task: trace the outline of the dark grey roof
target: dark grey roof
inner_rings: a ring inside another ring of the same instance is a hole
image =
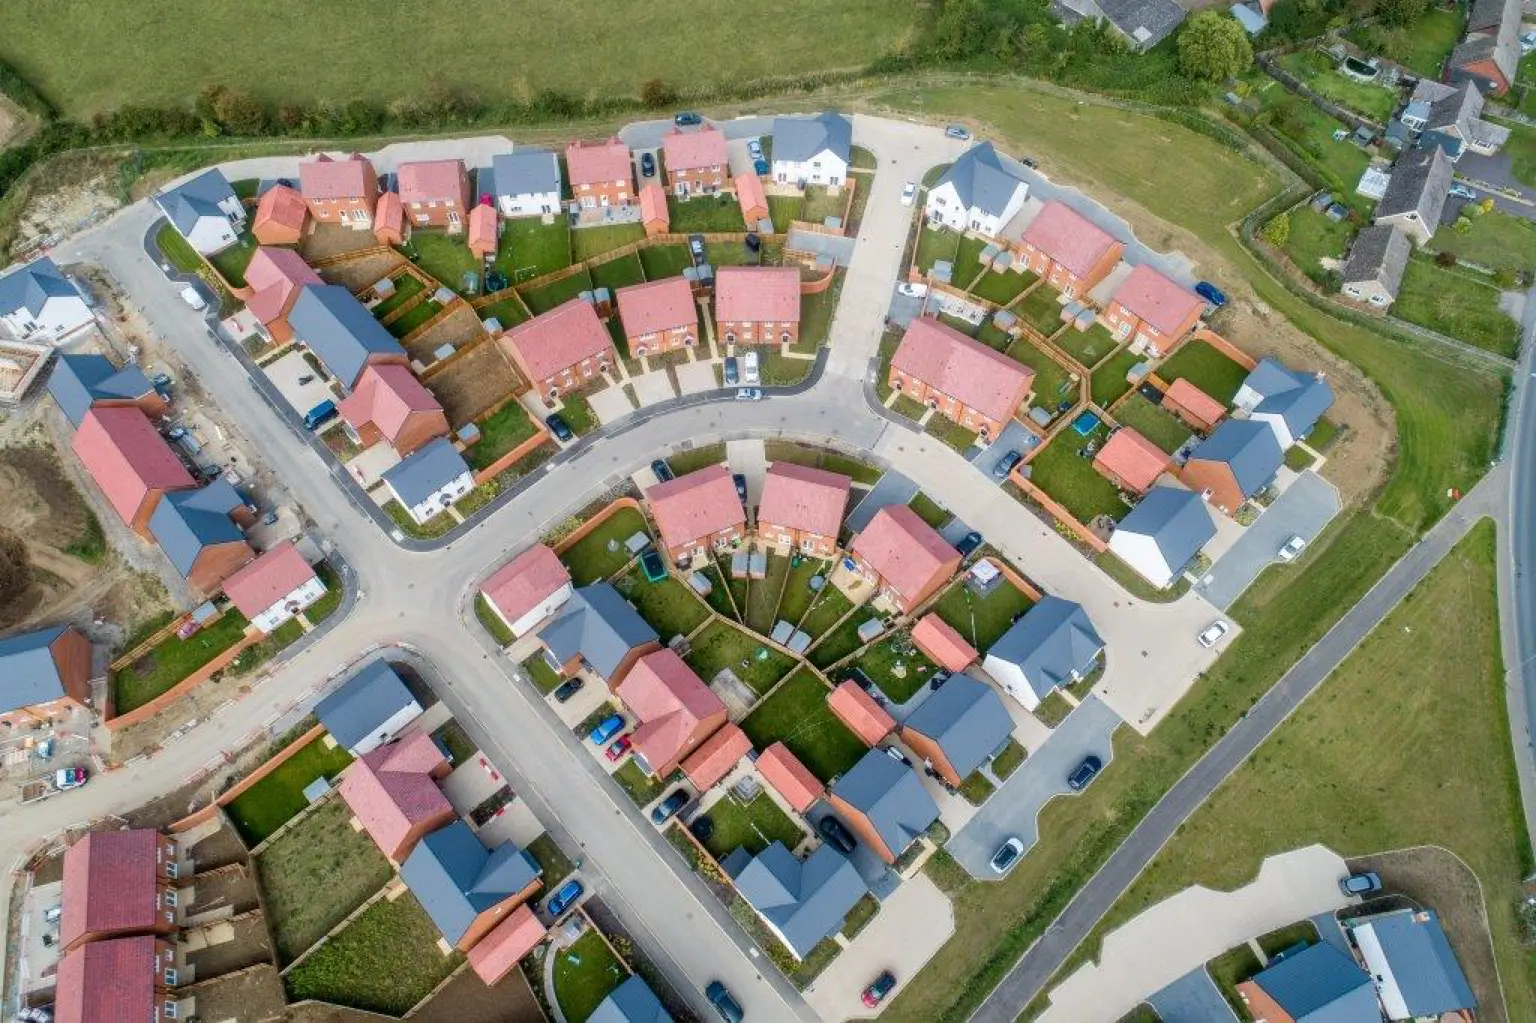
[[[367,665],[318,703],[315,708],[316,716],[340,745],[350,750],[369,737],[377,728],[403,709],[415,703],[415,699],[403,681],[387,661],[380,659]]]
[[[1261,490],[1271,481],[1283,462],[1284,453],[1273,430],[1265,423],[1249,419],[1228,419],[1191,453],[1191,458],[1227,463],[1243,496],[1248,499]]]
[[[1515,81],[1521,56],[1519,33],[1522,15],[1522,0],[1474,0],[1468,18],[1465,38],[1453,49],[1448,66],[1452,68],[1461,68],[1470,63],[1490,59],[1508,82]]]
[[[893,854],[898,856],[938,818],[938,808],[914,771],[880,750],[872,749],[834,783],[832,793],[864,814],[873,828]]]
[[[1477,1003],[1434,910],[1403,910],[1368,919],[1411,1018],[1433,1018],[1455,1010],[1476,1008]]]
[[[987,652],[988,660],[995,657],[1017,666],[1034,692],[1042,699],[1057,688],[1071,682],[1075,676],[1087,676],[1105,645],[1082,606],[1054,595],[1046,595],[1007,631]]]
[[[79,297],[79,293],[72,283],[61,273],[50,257],[42,257],[0,276],[0,315],[9,315],[24,310],[33,317],[39,317],[49,298]]]
[[[1473,122],[1480,119],[1484,106],[1483,95],[1470,81],[1455,87],[1440,87],[1450,89],[1449,93],[1443,93],[1430,103],[1426,118],[1426,128],[1431,129],[1447,129],[1453,126],[1460,130],[1464,138],[1471,140],[1473,133]]]
[[[818,943],[839,931],[850,909],[869,891],[857,869],[843,854],[829,844],[822,844],[803,861],[798,860],[782,842],[777,840],[755,857],[748,856],[742,847],[732,852],[723,864],[739,892],[762,917],[771,922],[795,955],[803,960]]]
[[[967,777],[1008,740],[1012,729],[1012,720],[996,692],[990,686],[962,673],[951,676],[914,711],[903,724],[935,742],[961,779]]]
[[[408,506],[414,506],[429,497],[444,485],[468,471],[468,465],[452,443],[445,438],[436,438],[384,473],[382,478],[402,502]]]
[[[1155,46],[1168,36],[1184,19],[1186,11],[1174,0],[1097,0],[1097,5],[1107,19],[1130,39],[1136,49],[1145,50]]]
[[[1272,357],[1265,357],[1244,382],[1244,387],[1253,389],[1263,397],[1252,413],[1279,416],[1286,424],[1292,437],[1303,437],[1315,424],[1317,420],[1333,403],[1334,396],[1330,386],[1323,378],[1294,371]]]
[[[219,204],[235,199],[235,193],[220,170],[213,168],[182,184],[159,194],[157,201],[164,213],[183,235],[190,233],[201,218],[210,217],[227,220],[227,216]]]
[[[244,533],[230,517],[230,512],[246,503],[228,482],[220,478],[199,489],[169,492],[158,504],[148,523],[150,531],[176,570],[184,577],[190,574],[200,553],[208,546],[245,540]]]
[[[1506,10],[1512,10],[1517,21],[1519,17],[1520,0],[1473,0],[1468,13],[1465,28],[1467,33],[1495,30],[1500,26],[1505,16]]]
[[[1024,182],[1000,158],[991,142],[981,142],[962,154],[940,178],[934,187],[947,183],[953,184],[962,204],[967,208],[977,208],[990,215],[999,216],[1003,214],[1016,188]]]
[[[401,877],[449,943],[458,944],[478,915],[526,888],[539,877],[539,869],[530,857],[509,840],[489,852],[462,818],[424,836],[400,868]]]
[[[405,351],[396,340],[346,288],[339,285],[305,285],[287,318],[295,335],[311,349],[331,373],[349,390],[354,384],[373,355],[404,355]]]
[[[639,975],[632,975],[607,995],[587,1019],[590,1024],[669,1024],[673,1020],[654,993]]]
[[[577,589],[561,609],[557,617],[537,634],[560,664],[564,664],[579,655],[604,679],[610,678],[628,653],[635,648],[659,640],[658,634],[610,583],[602,582]]]
[[[558,195],[562,189],[558,162],[555,152],[529,148],[494,156],[492,162],[492,183],[478,182],[479,191],[509,196],[552,192]]]
[[[105,399],[136,399],[152,391],[152,384],[136,364],[128,364],[119,370],[106,356],[98,354],[60,354],[48,378],[47,389],[71,423],[78,426],[95,401]]]
[[[1177,575],[1215,534],[1216,528],[1205,502],[1194,492],[1175,487],[1156,486],[1115,527],[1116,532],[1122,531],[1147,536],[1154,542],[1166,563]]]
[[[1381,1023],[1382,1014],[1370,976],[1353,958],[1329,943],[1321,942],[1286,956],[1251,979],[1298,1024],[1353,1024],[1357,1022]]]
[[[1394,161],[1388,187],[1375,212],[1376,219],[1416,212],[1428,231],[1433,232],[1438,226],[1453,178],[1453,166],[1445,153],[1438,148],[1427,150],[1406,150]]]
[[[56,700],[65,695],[66,689],[49,646],[69,627],[58,625],[0,639],[0,712]]]
[[[824,112],[812,117],[781,117],[774,120],[772,134],[774,159],[793,162],[805,162],[828,150],[846,163],[851,161],[851,122],[844,116],[834,112]]]
[[[1398,292],[1411,251],[1411,243],[1404,233],[1387,223],[1364,227],[1355,239],[1341,274],[1342,284],[1376,282],[1395,298]]]

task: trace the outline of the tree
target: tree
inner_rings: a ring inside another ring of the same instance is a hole
[[[1202,80],[1219,82],[1239,75],[1250,67],[1253,60],[1252,47],[1243,27],[1224,11],[1205,10],[1191,18],[1177,40],[1179,70],[1187,76]]]
[[[1269,221],[1262,230],[1264,238],[1276,247],[1283,247],[1288,240],[1291,226],[1289,213],[1281,213]]]
[[[1426,12],[1428,0],[1381,0],[1377,12],[1385,24],[1399,27],[1406,26],[1414,22]]]
[[[664,80],[658,77],[650,79],[643,83],[640,92],[640,97],[643,104],[652,109],[659,109],[668,107],[674,104],[678,98],[677,91]]]
[[[1447,250],[1441,250],[1435,254],[1434,263],[1441,268],[1450,268],[1455,267],[1458,263],[1458,258],[1455,253]]]

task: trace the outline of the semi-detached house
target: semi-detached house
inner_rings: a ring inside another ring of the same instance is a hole
[[[642,656],[614,690],[615,695],[634,715],[637,725],[631,735],[633,755],[642,771],[658,779],[665,779],[695,750],[727,722],[727,706],[672,649],[663,648]]]
[[[834,554],[851,486],[851,478],[845,475],[786,462],[774,462],[766,472],[757,514],[756,534],[761,543],[778,547],[781,554],[790,549],[810,557],[829,558]]]
[[[1204,301],[1196,294],[1178,284],[1149,264],[1142,264],[1135,267],[1118,286],[1101,318],[1106,327],[1119,342],[1131,338],[1133,351],[1155,357],[1166,355],[1176,343],[1195,328],[1203,313]]]
[[[662,138],[662,145],[668,190],[684,200],[694,194],[711,194],[732,188],[726,142],[723,133],[711,124],[698,129],[686,132],[676,127]]]
[[[798,340],[800,324],[800,275],[797,267],[755,267],[727,266],[717,270],[715,297],[716,335],[728,345],[749,344],[792,344]]]
[[[925,203],[925,215],[929,222],[960,232],[971,232],[990,238],[999,237],[1004,226],[1022,209],[1028,194],[1028,186],[1011,162],[1005,162],[990,142],[982,142],[963,153],[928,191]]]
[[[358,152],[338,159],[322,154],[314,160],[301,163],[299,167],[299,191],[312,217],[319,223],[333,223],[358,230],[366,230],[372,227],[380,192],[377,174],[371,162]]]
[[[619,288],[615,295],[620,319],[632,356],[655,355],[695,345],[699,336],[698,307],[689,283],[682,277],[668,277],[656,281]]]
[[[303,287],[324,285],[323,280],[295,250],[263,245],[257,249],[245,272],[246,283],[253,293],[247,301],[247,310],[257,319],[263,332],[274,342],[283,343],[292,340],[293,332],[288,319]]]
[[[728,547],[740,541],[745,533],[746,515],[727,468],[722,465],[714,465],[654,486],[644,493],[661,537],[661,545],[674,563],[684,563],[707,556],[710,550]]]
[[[553,398],[580,387],[605,371],[618,360],[612,338],[598,316],[592,303],[577,297],[502,334],[499,340],[502,349],[538,392]]]
[[[1034,371],[931,317],[913,319],[891,361],[888,386],[966,428],[977,432],[983,438],[997,438],[1033,388]]]
[[[1124,250],[1122,243],[1067,204],[1054,200],[1045,204],[1020,237],[1016,249],[1023,266],[1042,278],[1051,287],[1069,298],[1084,295],[1102,281],[1117,265]]]
[[[571,189],[577,204],[584,210],[627,206],[634,202],[633,169],[629,148],[616,136],[604,142],[572,142],[565,150],[566,163]]]

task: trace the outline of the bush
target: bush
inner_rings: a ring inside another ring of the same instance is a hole
[[[1262,232],[1266,240],[1277,247],[1284,247],[1289,237],[1291,224],[1289,213],[1281,213],[1269,221],[1264,227]]]
[[[1455,253],[1443,250],[1435,254],[1435,261],[1436,265],[1442,268],[1450,268],[1456,266],[1459,261]]]
[[[660,78],[653,78],[643,83],[640,92],[640,100],[646,107],[654,109],[664,108],[675,104],[679,98],[677,90]]]

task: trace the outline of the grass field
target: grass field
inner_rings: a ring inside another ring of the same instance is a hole
[[[213,623],[182,639],[172,634],[134,662],[111,674],[114,712],[121,715],[138,708],[171,689],[192,673],[206,665],[241,640],[249,623],[243,615],[231,608]]]
[[[1327,275],[1320,263],[1321,258],[1343,258],[1355,230],[1347,221],[1333,221],[1305,206],[1290,212],[1290,232],[1283,250],[1302,271],[1314,280],[1323,281]]]
[[[1318,51],[1300,51],[1281,58],[1280,64],[1319,94],[1374,120],[1383,123],[1389,119],[1396,105],[1395,91],[1375,85],[1355,81],[1334,70],[1334,61]]]
[[[1034,457],[1029,464],[1033,469],[1032,482],[1067,509],[1079,521],[1086,524],[1100,514],[1117,520],[1129,510],[1120,498],[1118,488],[1094,469],[1091,458],[1080,454],[1080,439],[1069,429],[1060,434]]]
[[[640,223],[589,226],[573,229],[569,232],[572,262],[578,262],[598,256],[617,248],[642,240],[645,236],[645,229]]]
[[[1003,635],[1016,619],[1034,605],[1032,600],[1010,584],[1003,582],[985,597],[980,599],[962,583],[950,586],[931,609],[946,623],[958,632],[979,651],[985,651]]]
[[[1093,371],[1091,381],[1091,398],[1100,409],[1106,409],[1132,388],[1132,384],[1128,378],[1129,371],[1145,358],[1125,349],[1109,357]]]
[[[597,931],[589,930],[571,946],[559,952],[553,968],[553,983],[555,995],[565,1020],[587,1020],[609,992],[628,977],[628,973]]]
[[[1536,223],[1495,210],[1490,213],[1471,219],[1470,229],[1463,235],[1450,226],[1441,227],[1433,237],[1429,246],[1435,250],[1452,252],[1464,259],[1495,269],[1530,269],[1536,262]]]
[[[228,814],[247,841],[253,844],[269,836],[307,805],[302,789],[320,777],[334,780],[353,758],[341,745],[328,745],[323,735],[296,752],[280,766],[243,793],[226,807]]]
[[[793,822],[770,796],[762,793],[744,805],[732,795],[728,794],[709,807],[707,813],[716,829],[704,845],[718,859],[722,859],[738,848],[744,848],[755,856],[777,840],[793,851],[804,836],[804,830]]]
[[[1510,124],[1511,135],[1504,149],[1511,157],[1513,175],[1526,185],[1536,187],[1536,128]]]
[[[637,565],[628,573],[614,582],[616,589],[627,598],[665,641],[676,635],[688,635],[708,617],[708,610],[688,586],[672,576],[653,583],[647,580]]]
[[[827,707],[828,688],[808,670],[800,669],[740,723],[755,748],[761,751],[776,741],[782,741],[809,770],[824,782],[847,771],[865,752],[865,744]]]
[[[1393,315],[1504,356],[1514,356],[1518,346],[1520,325],[1498,308],[1499,292],[1495,287],[1465,270],[1445,270],[1426,260],[1414,259],[1409,261],[1398,297],[1392,307]]]
[[[1185,379],[1211,397],[1228,405],[1248,374],[1246,369],[1204,341],[1193,340],[1188,342],[1157,369],[1157,375],[1170,384],[1179,379]]]
[[[1070,372],[1028,338],[1024,337],[1012,343],[1006,353],[1011,358],[1033,369],[1036,374],[1032,383],[1034,395],[1033,404],[1054,411],[1061,402],[1066,401],[1076,405],[1078,398],[1077,386],[1071,379]]]

